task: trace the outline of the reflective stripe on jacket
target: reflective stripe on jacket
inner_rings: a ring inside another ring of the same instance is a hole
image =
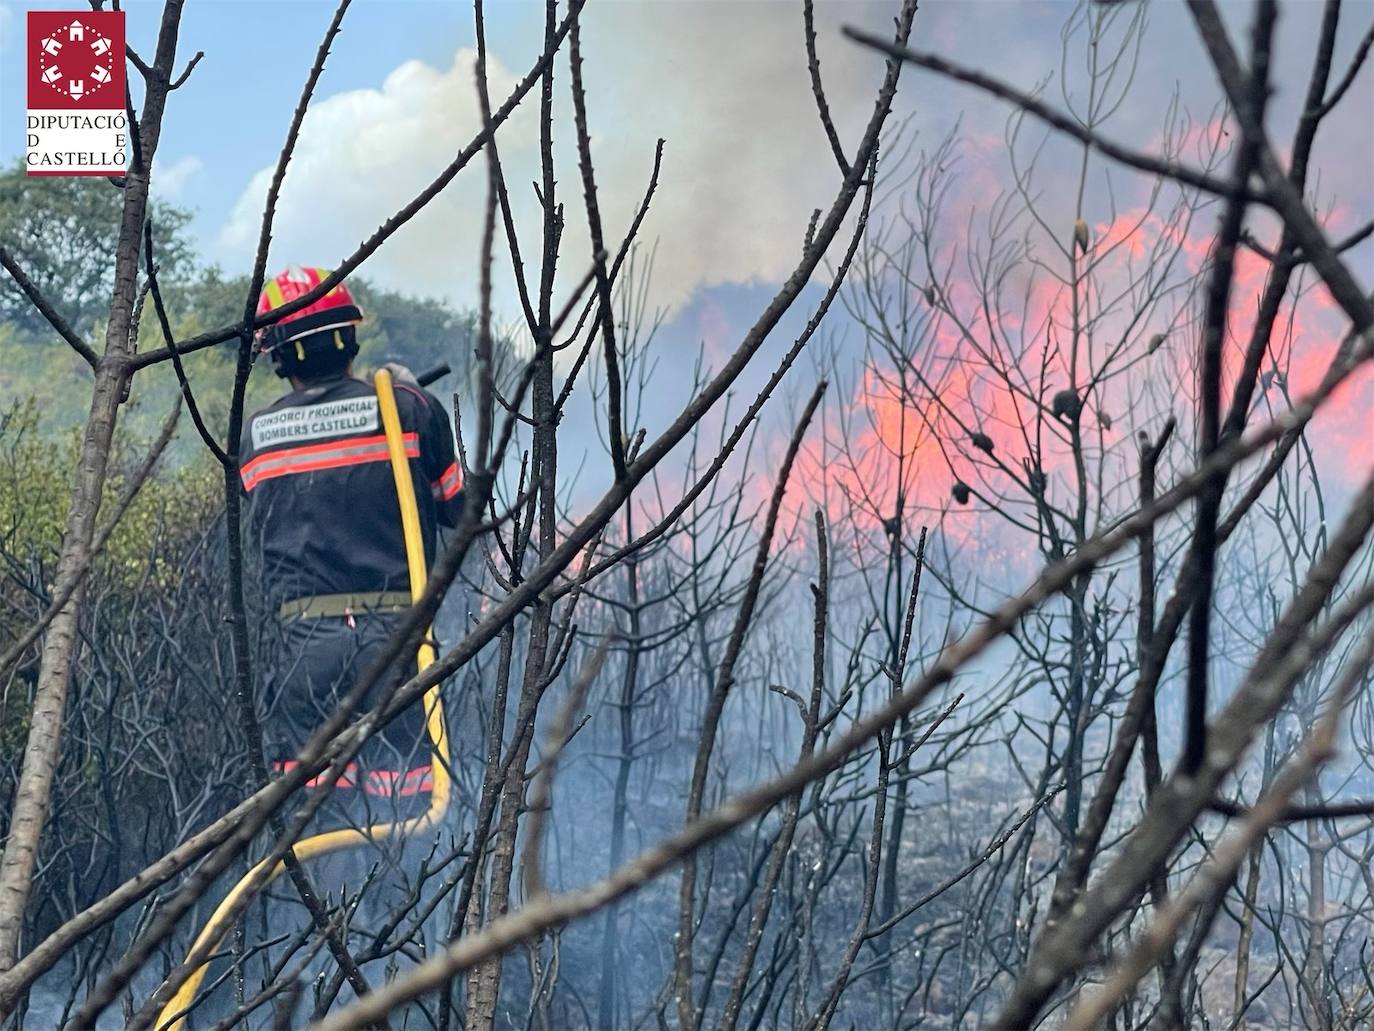
[[[240,475],[247,495],[254,544],[261,548],[265,586],[272,607],[293,599],[353,592],[404,591],[410,586],[400,516],[376,394],[371,384],[357,378],[341,376],[290,393],[246,421],[240,448]],[[434,560],[438,525],[455,526],[461,507],[462,478],[447,414],[438,400],[421,389],[397,383],[395,394],[416,493],[427,560]]]

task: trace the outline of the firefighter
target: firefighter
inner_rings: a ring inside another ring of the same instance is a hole
[[[286,769],[309,735],[370,666],[405,615],[411,601],[401,518],[376,393],[372,384],[354,375],[358,327],[365,315],[345,285],[340,285],[260,333],[258,347],[292,391],[246,420],[240,447],[240,474],[248,500],[250,534],[261,554],[263,591],[271,616],[265,741],[276,772]],[[439,527],[456,525],[462,502],[462,479],[447,413],[404,366],[389,364],[415,488],[427,563],[434,561]],[[346,809],[369,821],[372,800],[391,799],[390,809],[422,807],[430,788],[430,756],[421,707],[416,704],[373,736],[339,782],[337,793],[352,794]],[[256,310],[261,315],[306,294],[330,274],[325,268],[292,266],[265,285]],[[413,673],[413,664],[401,663],[392,680]]]

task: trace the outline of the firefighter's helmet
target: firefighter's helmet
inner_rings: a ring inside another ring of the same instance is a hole
[[[331,351],[345,351],[350,358],[358,351],[354,327],[363,320],[364,314],[346,286],[340,283],[309,304],[261,331],[259,335],[259,349],[269,355],[279,375],[289,375],[294,365],[303,364],[313,356]],[[330,269],[292,265],[264,284],[256,309],[260,316],[309,293],[330,275]]]

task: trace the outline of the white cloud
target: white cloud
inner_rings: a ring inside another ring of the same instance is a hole
[[[187,182],[201,170],[203,166],[201,159],[193,155],[185,155],[169,162],[159,157],[154,159],[152,182],[152,191],[159,200],[175,202],[184,196]]]
[[[661,303],[678,304],[702,286],[780,280],[795,266],[811,210],[832,198],[839,175],[814,111],[797,10],[774,4],[616,4],[597,9],[583,31],[593,152],[607,240],[619,242],[645,189],[658,136],[667,139],[660,186],[640,238],[659,240],[654,292]],[[335,262],[415,194],[469,140],[479,126],[471,51],[463,49],[445,70],[412,60],[395,69],[378,87],[342,92],[316,103],[305,121],[277,211],[271,264]],[[485,184],[480,158],[365,266],[368,275],[387,285],[474,303]],[[501,149],[528,275],[537,279],[539,209],[530,183],[538,177],[537,88],[501,132]],[[833,25],[823,33],[822,63],[841,137],[851,146],[869,112],[883,65],[870,54],[840,40]],[[567,223],[561,268],[568,284],[580,276],[589,259],[565,57],[558,66],[555,124],[559,187]],[[257,240],[260,215],[272,168],[257,171],[220,232],[218,259],[228,266],[247,264]],[[488,60],[494,105],[507,95],[526,62]],[[496,297],[507,314],[516,311],[513,290]]]
[[[283,189],[274,224],[273,267],[290,263],[329,264],[348,253],[447,164],[481,121],[472,87],[474,54],[463,49],[445,72],[413,60],[395,69],[378,88],[347,91],[315,103],[304,122]],[[388,284],[424,293],[464,295],[454,272],[473,265],[481,218],[480,165],[473,168],[416,219],[366,267],[370,275]],[[262,208],[274,169],[259,169],[240,197],[219,238],[226,263],[247,263],[257,242]],[[499,95],[509,88],[509,75],[492,67],[493,90]],[[509,138],[514,150],[525,150],[518,133]]]

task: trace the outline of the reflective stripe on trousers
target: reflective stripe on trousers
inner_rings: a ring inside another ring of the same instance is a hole
[[[431,766],[427,764],[404,772],[382,769],[365,771],[360,779],[358,764],[350,763],[345,768],[334,786],[339,789],[360,789],[370,795],[388,797],[396,796],[407,797],[431,792],[433,788]],[[295,760],[272,763],[274,773],[286,773],[299,766]],[[323,785],[323,775],[312,778],[306,782],[306,788],[317,788]]]

